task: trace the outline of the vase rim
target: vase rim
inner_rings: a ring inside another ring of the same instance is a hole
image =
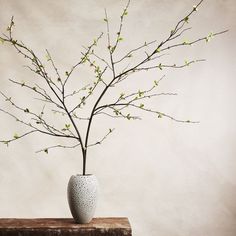
[[[94,176],[94,174],[84,174],[86,175],[81,174],[77,174],[74,176],[85,177]]]

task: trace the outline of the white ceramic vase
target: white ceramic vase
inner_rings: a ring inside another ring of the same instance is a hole
[[[97,178],[93,175],[72,175],[70,178],[68,185],[67,192],[67,196],[70,209],[73,217],[76,223],[89,223],[92,219],[94,215],[96,207],[98,195],[98,183]]]

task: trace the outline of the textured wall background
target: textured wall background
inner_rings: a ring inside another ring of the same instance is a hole
[[[116,131],[103,145],[92,149],[89,153],[88,172],[96,174],[100,182],[101,192],[96,216],[128,216],[133,226],[134,235],[165,236],[199,235],[216,236],[236,236],[236,172],[235,147],[236,129],[235,120],[236,108],[235,104],[236,96],[235,68],[236,4],[234,0],[209,0],[204,2],[198,13],[191,19],[192,32],[188,34],[189,39],[207,34],[211,31],[230,29],[229,33],[216,38],[209,44],[203,43],[193,47],[181,50],[174,50],[167,59],[171,61],[182,62],[187,58],[204,58],[208,61],[180,70],[165,70],[166,78],[160,86],[160,92],[170,91],[179,93],[178,97],[166,97],[149,102],[165,112],[178,118],[200,120],[200,124],[182,124],[145,115],[143,121],[134,121],[98,120],[97,127],[93,126],[92,140],[103,133],[106,128],[115,127]],[[35,151],[47,144],[54,144],[53,140],[46,137],[35,136],[23,139],[7,147],[0,145],[0,217],[70,217],[66,196],[66,188],[69,177],[73,174],[81,172],[82,165],[80,150],[54,150],[47,155],[43,153],[35,154]],[[86,45],[105,28],[103,21],[105,6],[116,28],[120,11],[127,1],[95,0],[84,1],[80,0],[59,1],[0,0],[0,30],[4,31],[9,22],[10,17],[14,14],[16,23],[15,35],[44,57],[44,48],[49,49],[62,72],[71,67],[80,56],[81,45]],[[167,0],[163,1],[147,0],[132,1],[125,25],[122,53],[146,41],[154,39],[162,40],[173,26],[197,2],[188,0]],[[18,98],[19,103],[24,104],[30,100],[31,95],[9,83],[8,78],[29,81],[36,79],[22,67],[26,62],[9,47],[4,45],[0,47],[0,71],[1,79],[0,90]],[[0,137],[12,137],[15,131],[20,134],[25,129],[2,113],[0,119]],[[161,77],[162,73],[155,71],[136,76],[139,86],[149,87],[153,80]],[[83,68],[76,76],[87,82],[93,79]],[[1,98],[0,106],[11,109]],[[118,92],[126,89],[124,85]],[[38,106],[35,101],[31,107]],[[56,123],[57,118],[51,117]]]

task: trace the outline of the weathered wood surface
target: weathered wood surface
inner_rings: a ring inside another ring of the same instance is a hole
[[[127,218],[95,218],[88,224],[78,224],[74,223],[73,219],[67,218],[59,218],[51,219],[53,218],[35,219],[22,219],[0,218],[0,236],[132,236],[131,228],[130,224]]]

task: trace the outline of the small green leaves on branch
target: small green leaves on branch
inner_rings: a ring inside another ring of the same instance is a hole
[[[141,103],[139,106],[141,108],[145,107],[143,106],[145,105]]]
[[[65,127],[61,130],[64,131],[68,131],[70,128],[70,124],[65,124]]]
[[[210,33],[209,34],[206,38],[206,42],[208,43],[214,36],[214,34],[212,32]]]
[[[63,145],[59,145],[61,144],[57,145],[50,146],[46,148],[36,151],[36,153],[44,152],[44,153],[48,154],[50,149],[63,148],[68,149],[72,149],[77,147],[81,145],[80,144],[76,144],[71,146]]]
[[[164,63],[161,57],[167,55],[164,51],[173,49],[179,47],[193,45],[203,41],[209,42],[214,36],[222,34],[226,32],[210,33],[209,35],[191,40],[181,40],[187,30],[191,30],[186,26],[194,12],[196,12],[203,0],[200,0],[198,4],[191,9],[189,13],[184,16],[158,44],[156,40],[149,42],[145,42],[123,54],[120,58],[117,52],[118,47],[124,38],[123,33],[123,24],[125,16],[127,16],[130,0],[127,0],[127,4],[120,15],[120,21],[118,29],[111,29],[116,34],[111,37],[106,9],[104,21],[107,29],[107,43],[105,46],[108,57],[98,55],[96,51],[98,43],[103,34],[93,40],[89,46],[85,47],[78,60],[73,66],[63,72],[64,76],[60,76],[59,72],[50,53],[46,49],[46,61],[50,61],[49,65],[53,68],[54,76],[47,68],[33,50],[12,36],[12,27],[15,25],[12,17],[7,34],[0,37],[0,43],[7,43],[13,48],[22,56],[27,59],[30,63],[26,68],[32,72],[44,83],[45,87],[40,87],[41,83],[35,84],[10,80],[13,83],[30,90],[35,94],[39,96],[38,100],[42,101],[49,109],[42,110],[41,113],[34,113],[28,103],[22,107],[15,104],[11,98],[0,92],[4,99],[11,104],[14,109],[18,110],[28,119],[33,123],[25,121],[11,113],[0,108],[0,111],[10,116],[20,123],[27,127],[30,131],[22,135],[15,134],[12,139],[0,141],[7,145],[11,142],[19,139],[34,132],[60,138],[72,139],[76,144],[69,146],[59,144],[39,150],[38,152],[48,153],[51,148],[73,148],[80,146],[82,151],[83,159],[83,174],[85,174],[86,166],[86,160],[88,147],[94,146],[102,143],[113,131],[110,127],[106,134],[97,142],[90,144],[89,138],[92,121],[96,115],[104,115],[114,118],[122,118],[126,120],[131,120],[140,119],[140,117],[135,115],[134,111],[152,113],[155,117],[160,118],[165,117],[177,122],[188,123],[197,123],[189,120],[181,120],[153,108],[149,108],[147,101],[152,98],[157,98],[161,96],[177,95],[176,93],[166,92],[157,92],[160,80],[152,80],[150,88],[141,87],[133,92],[129,92],[129,88],[121,93],[111,94],[115,96],[108,96],[108,101],[104,102],[107,92],[112,90],[119,83],[123,82],[133,74],[142,71],[148,71],[152,69],[161,70],[168,68],[174,69],[189,66],[190,64],[205,60],[195,60],[189,61],[185,60],[183,64],[178,65]],[[67,84],[75,69],[80,66],[89,66],[92,70],[94,77],[89,85],[69,91]],[[57,128],[55,125],[48,122],[46,113],[51,111],[56,114],[61,114],[65,118],[64,127]],[[85,105],[90,104],[88,100],[91,96],[92,107],[89,110],[89,114],[85,114],[84,118],[77,115],[81,112]],[[82,137],[82,128],[83,119],[86,124],[85,137]],[[69,98],[74,98],[76,103],[71,102]],[[124,65],[121,63],[127,60],[128,62]],[[135,57],[132,63],[131,57]],[[101,87],[101,91],[97,90]]]
[[[189,23],[189,17],[187,15],[184,19],[185,22],[188,23]]]
[[[43,150],[47,155],[48,153],[48,148],[47,148]]]
[[[193,11],[198,11],[197,5],[196,7],[194,4],[193,9]]]
[[[163,67],[161,63],[159,63],[158,67],[161,71],[163,68]]]
[[[94,143],[88,145],[87,147],[90,147],[95,146],[99,144],[99,145],[103,143],[102,142],[116,129],[112,128],[114,129],[109,128],[108,132],[106,133],[102,139]]]

